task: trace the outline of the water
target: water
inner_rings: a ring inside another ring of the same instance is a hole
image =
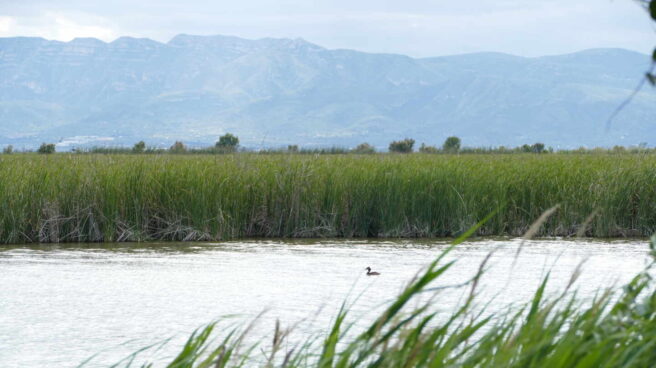
[[[134,245],[55,247],[0,247],[0,361],[3,367],[73,367],[93,356],[86,366],[97,367],[115,363],[138,349],[170,339],[162,349],[146,352],[142,357],[162,363],[173,356],[193,330],[211,321],[230,315],[225,325],[244,324],[266,309],[253,332],[253,337],[272,332],[274,321],[279,318],[286,326],[299,322],[294,333],[302,337],[325,330],[342,302],[347,299],[353,302],[352,315],[362,327],[381,307],[394,298],[411,277],[436,257],[448,244],[443,241],[268,241]],[[646,241],[579,241],[545,240],[527,242],[516,259],[519,239],[488,239],[461,244],[450,256],[457,263],[435,286],[456,285],[472,277],[487,254],[496,249],[481,287],[483,300],[496,297],[491,310],[505,310],[509,304],[527,302],[546,273],[550,271],[550,293],[556,293],[567,285],[574,270],[584,259],[583,272],[576,286],[583,298],[592,298],[598,289],[626,282],[646,265],[648,246]],[[434,306],[446,316],[466,291],[451,288],[435,297]],[[383,274],[376,277],[364,276],[366,265]]]

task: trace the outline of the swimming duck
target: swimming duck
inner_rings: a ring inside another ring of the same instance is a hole
[[[380,273],[378,272],[372,272],[370,267],[366,267],[367,272],[366,275],[369,276],[373,276],[380,275]]]

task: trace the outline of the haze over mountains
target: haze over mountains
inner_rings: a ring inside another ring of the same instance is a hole
[[[213,143],[225,131],[239,135],[242,145],[252,148],[288,145],[350,147],[365,141],[382,148],[392,140],[412,137],[419,143],[440,145],[447,136],[458,135],[466,146],[510,146],[539,142],[556,147],[656,144],[656,90],[646,86],[607,128],[606,121],[617,106],[630,95],[649,65],[650,56],[620,49],[595,49],[567,55],[527,58],[495,53],[485,53],[418,59],[400,55],[364,53],[350,50],[329,50],[300,39],[271,39],[247,40],[235,37],[178,35],[167,43],[124,37],[108,44],[96,39],[76,39],[66,43],[38,38],[0,38],[0,144],[31,148],[42,142],[60,142],[61,148],[85,145],[129,145],[143,138],[148,144],[165,146],[178,139],[196,145]]]

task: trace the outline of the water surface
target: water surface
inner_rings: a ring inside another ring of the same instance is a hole
[[[171,339],[164,347],[142,355],[161,363],[176,353],[191,331],[211,321],[230,315],[227,324],[244,324],[266,309],[252,335],[271,332],[275,320],[279,319],[286,325],[298,323],[296,334],[305,336],[325,330],[342,302],[347,299],[353,302],[352,314],[362,326],[386,303],[393,299],[412,276],[436,257],[448,245],[446,241],[327,241],[255,241],[216,243],[83,245],[60,247],[0,247],[0,361],[4,367],[73,367],[92,356],[86,367],[106,366],[143,347]],[[546,273],[550,271],[550,289],[553,294],[567,285],[574,270],[584,259],[583,272],[576,286],[582,297],[591,299],[600,288],[625,283],[646,265],[648,246],[646,241],[581,241],[543,240],[527,242],[517,257],[519,239],[487,239],[469,242],[460,246],[448,257],[457,263],[435,286],[460,284],[473,276],[488,253],[494,250],[482,287],[482,300],[495,297],[491,310],[505,310],[509,304],[528,301]],[[434,300],[435,308],[447,315],[465,292],[459,289],[442,292]],[[366,277],[364,269],[367,265],[381,272],[381,277]]]

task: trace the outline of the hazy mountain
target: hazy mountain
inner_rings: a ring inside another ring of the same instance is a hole
[[[390,140],[409,137],[428,144],[440,144],[449,135],[460,136],[466,146],[515,145],[540,141],[555,147],[656,143],[656,92],[650,86],[643,89],[607,129],[606,121],[616,107],[630,95],[648,67],[649,56],[620,49],[594,49],[566,55],[526,58],[496,53],[487,53],[420,59],[388,54],[371,54],[347,50],[328,50],[300,39],[273,39],[247,40],[234,37],[178,35],[166,44],[147,39],[121,38],[109,44],[95,39],[76,39],[67,43],[36,38],[0,38],[0,144],[33,145],[45,141],[60,141],[69,146],[88,144],[110,145],[129,144],[141,139],[153,144],[167,144],[176,139],[199,143],[212,143],[224,132],[236,133],[247,147],[278,146],[286,144],[351,146],[365,141],[384,148]]]

